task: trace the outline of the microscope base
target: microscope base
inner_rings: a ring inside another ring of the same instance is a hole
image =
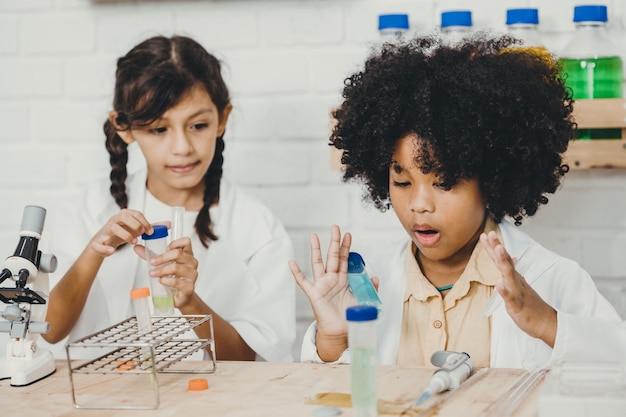
[[[26,357],[8,357],[0,360],[0,379],[4,379],[11,378],[10,386],[25,386],[38,381],[50,375],[56,371],[54,358],[51,352],[47,350],[39,350]]]

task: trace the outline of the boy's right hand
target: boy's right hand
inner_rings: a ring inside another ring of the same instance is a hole
[[[150,224],[141,212],[129,209],[122,209],[108,220],[106,224],[93,236],[88,246],[102,257],[107,257],[114,253],[121,244],[126,243],[133,245],[138,242],[138,237],[145,233],[151,234],[153,230]]]
[[[316,345],[320,358],[327,362],[336,361],[348,346],[347,335],[347,323],[345,317],[346,308],[357,304],[355,298],[349,290],[347,277],[348,259],[351,242],[351,236],[348,232],[341,239],[341,232],[338,226],[334,225],[331,228],[331,238],[325,265],[322,257],[319,239],[317,235],[313,234],[310,239],[311,249],[311,264],[314,278],[312,282],[307,279],[295,261],[290,261],[289,265],[294,278],[309,300],[317,323]]]

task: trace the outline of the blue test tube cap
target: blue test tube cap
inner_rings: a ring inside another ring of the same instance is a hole
[[[145,240],[153,240],[162,238],[168,236],[168,230],[167,226],[163,225],[154,225],[153,228],[153,234],[149,235],[145,234],[146,233],[142,234],[142,239]]]
[[[458,26],[463,26],[472,27],[472,15],[471,11],[467,10],[458,10],[456,11],[447,11],[441,13],[441,27]]]
[[[380,14],[378,21],[378,30],[391,29],[409,29],[409,18],[407,14]]]
[[[369,321],[376,320],[378,316],[378,310],[376,307],[368,305],[358,305],[346,308],[346,320],[356,322]]]
[[[591,21],[604,22],[608,22],[607,10],[607,6],[603,5],[583,5],[579,6],[574,6],[574,16],[573,21],[576,22]]]
[[[348,273],[362,273],[365,267],[365,263],[362,257],[359,253],[355,252],[350,252],[348,259]]]
[[[506,25],[519,24],[539,24],[538,8],[517,8],[515,9],[508,9],[506,15]]]

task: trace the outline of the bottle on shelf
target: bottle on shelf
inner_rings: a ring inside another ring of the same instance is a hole
[[[473,23],[472,22],[472,12],[468,10],[454,10],[441,13],[441,32],[443,37],[448,40],[449,43],[453,44],[461,40],[471,33]]]
[[[506,24],[508,33],[524,42],[522,46],[527,47],[542,47],[542,43],[540,39],[538,28],[539,22],[538,8],[516,8],[514,9],[507,9],[506,14]]]
[[[378,30],[381,38],[385,41],[393,41],[404,38],[409,30],[409,18],[408,14],[381,14],[378,18]]]
[[[575,33],[560,55],[559,60],[566,84],[572,91],[574,99],[622,98],[623,66],[617,47],[613,43],[607,31],[606,26],[608,19],[606,5],[584,5],[574,7],[574,16],[573,20],[576,26]],[[621,139],[621,129],[578,129],[575,133],[575,139]]]

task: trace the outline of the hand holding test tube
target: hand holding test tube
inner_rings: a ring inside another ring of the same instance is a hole
[[[174,288],[163,285],[156,278],[150,278],[150,284],[155,314],[160,315],[174,315]],[[167,243],[168,231],[166,226],[158,225],[153,226],[154,231],[152,235],[142,235],[146,248],[146,258],[150,270],[154,268],[150,262],[152,258],[166,252],[167,248]],[[170,241],[182,237],[183,231],[184,207],[172,206],[171,237]]]

